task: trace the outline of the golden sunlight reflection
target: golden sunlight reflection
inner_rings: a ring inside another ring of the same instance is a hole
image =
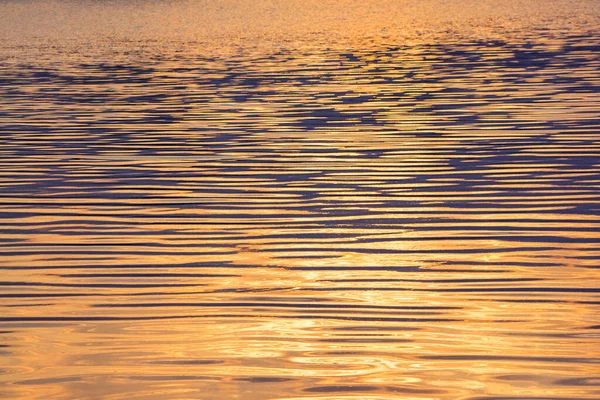
[[[104,2],[31,0],[0,3],[0,269],[3,275],[0,284],[0,397],[13,399],[478,400],[588,400],[597,398],[600,369],[598,294],[600,149],[598,110],[600,98],[600,3],[593,1],[484,0],[276,1],[231,0]]]

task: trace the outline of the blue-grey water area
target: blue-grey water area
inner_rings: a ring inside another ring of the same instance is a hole
[[[600,1],[528,0],[322,0],[188,0],[174,1],[10,0],[0,2],[0,397],[6,399],[479,400],[600,400],[599,227],[600,223]]]

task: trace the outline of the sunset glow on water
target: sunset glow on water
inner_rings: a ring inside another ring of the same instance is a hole
[[[471,0],[324,0],[84,1],[33,0],[0,2],[0,398],[4,399],[481,400],[600,400],[599,228],[600,220],[600,7],[599,1]]]

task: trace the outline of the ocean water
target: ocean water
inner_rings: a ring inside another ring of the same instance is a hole
[[[600,400],[599,228],[600,224],[600,7],[599,1],[472,0],[321,0],[78,1],[37,0],[0,2],[0,398],[9,399],[478,400]]]

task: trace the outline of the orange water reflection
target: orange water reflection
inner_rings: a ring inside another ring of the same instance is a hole
[[[276,3],[267,1],[96,3],[41,1],[0,3],[0,214],[1,324],[0,397],[20,399],[462,399],[591,399],[599,397],[598,296],[598,185],[600,181],[598,107],[600,98],[598,2],[461,1],[462,7],[435,0],[359,4],[356,0]]]

